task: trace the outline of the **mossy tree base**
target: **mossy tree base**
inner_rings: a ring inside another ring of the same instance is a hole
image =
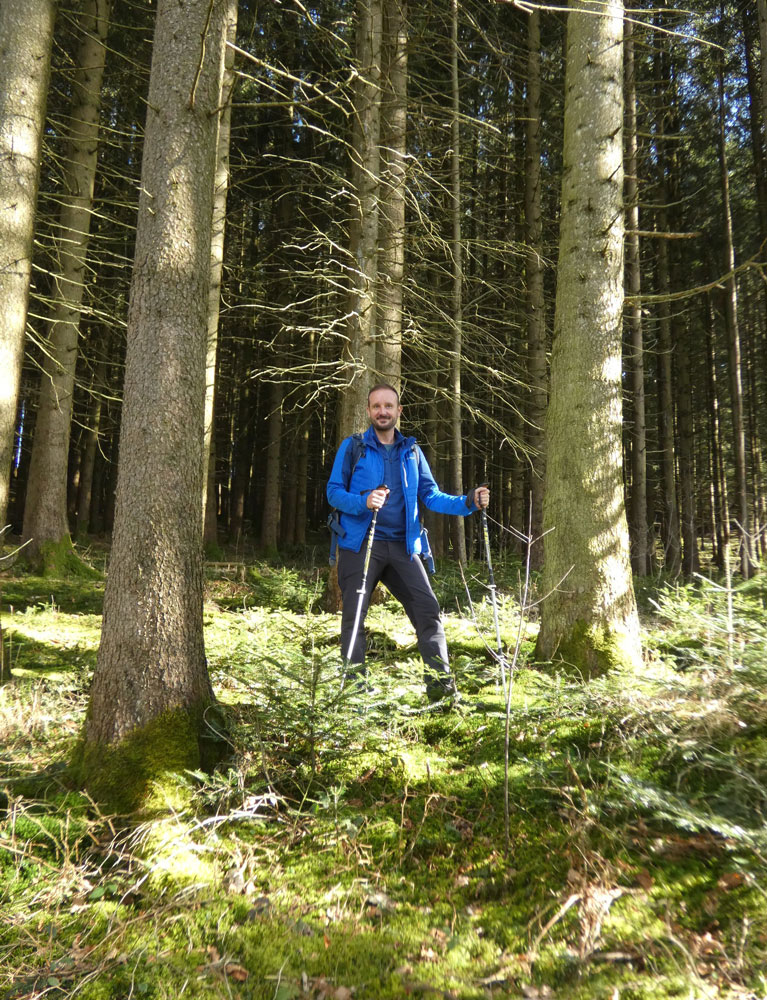
[[[40,575],[60,579],[72,577],[83,580],[100,578],[100,572],[84,561],[77,553],[70,537],[68,535],[58,541],[49,540],[37,546],[32,543],[27,560],[31,568]]]
[[[555,646],[547,642],[542,630],[539,634],[535,652],[536,659],[560,662],[575,669],[586,679],[601,676],[613,670],[637,668],[641,663],[641,649],[638,655],[638,640],[626,631],[603,624],[589,624],[577,620],[566,634],[557,638]]]
[[[170,803],[178,799],[181,787],[175,776],[201,768],[211,769],[222,757],[226,742],[219,710],[210,705],[193,712],[179,708],[166,711],[142,727],[138,727],[116,744],[87,743],[83,738],[77,746],[72,764],[74,779],[98,802],[107,809],[121,813],[140,812],[144,815],[167,811]],[[206,719],[209,710],[216,714],[215,727]]]

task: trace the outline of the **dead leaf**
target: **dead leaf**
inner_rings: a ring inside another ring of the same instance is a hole
[[[422,945],[420,952],[420,956],[422,960],[430,962],[436,962],[438,959],[438,955],[432,948],[425,945]]]
[[[338,986],[332,995],[333,1000],[352,1000],[352,991],[350,988],[343,986]]]
[[[655,883],[653,878],[647,869],[641,869],[636,876],[636,880],[641,887],[642,888],[649,891]]]
[[[740,886],[743,885],[745,880],[743,874],[739,872],[731,872],[725,874],[717,881],[717,885],[720,889],[727,890],[731,890]]]
[[[219,952],[215,946],[208,946],[206,949],[206,953],[211,964],[218,964],[221,960],[221,956]]]
[[[242,966],[236,963],[227,963],[224,968],[225,974],[231,978],[238,982],[243,982],[247,980],[249,976],[249,972]]]

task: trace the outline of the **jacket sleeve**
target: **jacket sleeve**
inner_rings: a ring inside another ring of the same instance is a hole
[[[468,505],[466,496],[457,496],[445,493],[439,490],[428,464],[420,448],[417,449],[419,478],[418,483],[418,496],[427,508],[438,513],[465,516],[472,513],[478,509],[476,505]]]
[[[352,438],[346,438],[342,443],[336,455],[326,489],[327,498],[330,505],[347,514],[355,515],[368,513],[366,497],[361,495],[350,493],[346,487],[347,478],[345,467],[348,463],[349,451],[352,442]]]

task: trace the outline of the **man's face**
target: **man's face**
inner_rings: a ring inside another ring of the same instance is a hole
[[[376,430],[387,431],[394,428],[402,411],[402,407],[399,405],[397,396],[392,390],[380,389],[372,393],[368,400],[367,413],[372,424]]]

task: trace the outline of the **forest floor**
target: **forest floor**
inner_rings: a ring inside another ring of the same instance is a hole
[[[322,582],[312,569],[249,563],[243,575],[209,580],[205,610],[207,651],[213,683],[230,725],[231,759],[214,774],[187,773],[167,787],[167,810],[143,816],[110,816],[68,783],[66,765],[83,722],[99,635],[103,583],[6,575],[2,580],[2,627],[13,678],[0,688],[0,992],[6,998],[319,1000],[504,997],[627,1000],[767,997],[767,582],[764,575],[732,592],[701,580],[696,587],[640,583],[646,660],[642,673],[587,680],[531,661],[536,622],[520,622],[517,565],[498,566],[502,636],[509,650],[523,638],[512,678],[508,733],[496,666],[482,636],[494,646],[494,627],[480,566],[469,573],[473,615],[456,572],[444,567],[437,577],[463,706],[447,715],[426,711],[413,634],[397,605],[384,601],[370,613],[370,694],[339,690],[338,617],[322,610]]]

